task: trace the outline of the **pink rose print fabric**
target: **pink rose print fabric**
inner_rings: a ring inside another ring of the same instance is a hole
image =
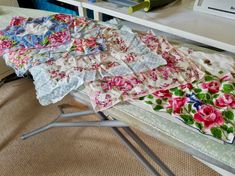
[[[57,102],[73,90],[77,90],[84,86],[84,90],[89,95],[94,111],[100,111],[110,108],[120,102],[138,99],[142,102],[149,105],[155,111],[165,111],[181,122],[203,133],[228,143],[233,143],[235,132],[235,106],[234,59],[220,59],[224,56],[208,54],[190,49],[172,45],[163,37],[157,36],[150,32],[133,32],[126,27],[121,28],[74,16],[62,14],[55,14],[47,17],[35,18],[15,17],[5,29],[0,31],[0,53],[8,65],[13,68],[18,76],[22,76],[29,71],[33,76],[37,97],[42,105],[46,105]]]
[[[96,111],[104,110],[122,101],[125,101],[143,96],[157,91],[163,89],[172,88],[188,82],[192,82],[199,79],[204,75],[192,61],[182,52],[173,47],[165,38],[156,36],[152,33],[139,33],[138,36],[141,40],[141,41],[147,45],[147,47],[162,57],[167,61],[167,65],[162,66],[142,72],[137,73],[125,76],[111,77],[106,77],[102,79],[95,81],[91,82],[87,85],[86,90],[91,100],[93,106]],[[158,92],[159,96],[167,95],[172,96],[163,91],[164,92]]]
[[[222,74],[218,77],[210,74],[206,74],[202,80],[191,83],[186,84],[170,89],[162,89],[157,91],[152,94],[147,95],[140,98],[139,99],[152,106],[153,110],[158,111],[165,111],[169,113],[174,117],[171,118],[176,118],[188,125],[196,129],[202,133],[208,135],[212,136],[218,139],[228,143],[232,143],[234,139],[235,133],[235,83],[233,75],[224,75]]]
[[[206,129],[210,129],[217,126],[217,125],[219,126],[224,124],[224,120],[221,112],[214,107],[210,105],[202,105],[199,111],[198,112],[194,114],[194,120],[199,123],[203,123]]]
[[[55,60],[61,57],[62,53],[66,51],[66,48],[70,47],[71,44],[69,43],[57,47],[40,49],[19,49],[15,51],[10,51],[6,53],[3,55],[3,59],[4,59],[6,64],[10,67],[14,69],[17,76],[22,77],[26,74],[31,67],[35,66],[50,60]]]
[[[59,19],[57,14],[46,17],[34,18],[14,17],[11,21],[9,26],[8,26],[3,30],[0,31],[0,54],[10,51],[14,51],[18,49],[23,49],[53,47],[63,44],[71,39],[71,34],[70,36],[69,27],[72,20],[61,20],[68,18],[68,15],[59,15],[61,16]]]
[[[98,53],[107,49],[104,44],[104,40],[101,38],[100,31],[100,27],[95,21],[64,14],[56,14],[48,17],[36,18],[29,18],[17,17],[13,18],[8,27],[0,32],[0,56],[2,53],[4,58],[7,65],[13,68],[18,76],[23,76],[30,68],[34,66],[45,62],[49,60],[55,60],[62,57],[63,53],[68,52],[74,56],[86,55]]]
[[[224,94],[221,96],[217,99],[216,98],[215,104],[216,106],[222,108],[226,107],[235,108],[235,100],[234,96],[233,96],[230,94]]]
[[[63,54],[60,59],[54,59],[31,68],[30,71],[33,77],[37,93],[37,97],[42,105],[46,105],[60,100],[71,91],[86,83],[90,85],[90,81],[102,80],[103,82],[107,81],[107,84],[97,84],[98,88],[102,88],[109,91],[116,86],[122,86],[121,90],[125,95],[128,98],[132,96],[138,97],[141,92],[147,91],[147,87],[143,91],[143,81],[140,81],[138,77],[132,75],[138,74],[142,71],[146,71],[166,64],[165,59],[160,55],[153,52],[133,33],[125,31],[122,31],[104,26],[102,26],[100,31],[107,47],[107,50],[99,53],[85,56],[77,56],[71,51]],[[130,90],[133,90],[133,84],[140,84],[141,82],[140,88],[135,88],[135,90],[140,89],[140,92],[133,92],[133,96]],[[94,44],[92,37],[87,42],[92,45]],[[120,80],[119,84],[114,83],[119,80]],[[115,104],[109,103],[112,107]],[[141,79],[145,79],[143,74]],[[98,102],[98,97],[94,101]],[[123,77],[128,80],[124,81]],[[110,95],[105,96],[110,98]]]

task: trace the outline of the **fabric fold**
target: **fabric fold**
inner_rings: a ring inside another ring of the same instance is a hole
[[[117,29],[104,26],[100,26],[100,33],[105,42],[107,50],[99,53],[95,53],[88,56],[78,56],[72,51],[63,54],[60,59],[54,59],[45,63],[32,67],[30,70],[36,84],[36,82],[43,82],[41,86],[36,86],[37,96],[42,105],[47,105],[52,102],[55,102],[61,99],[71,91],[76,89],[83,84],[98,80],[101,80],[107,77],[123,76],[140,73],[142,71],[146,71],[166,64],[165,59],[160,55],[151,51],[140,39],[137,34],[126,31],[117,30]],[[37,74],[41,74],[40,79],[35,78]],[[74,80],[75,76],[77,81],[70,82],[70,80]],[[49,95],[44,95],[44,90],[49,90],[45,92]],[[59,95],[58,95],[54,92],[59,92]],[[73,87],[68,85],[73,84]],[[47,78],[44,80],[41,78]]]
[[[100,34],[100,27],[96,21],[69,15],[61,14],[56,14],[48,17],[35,18],[35,19],[30,18],[16,17],[12,19],[12,21],[8,27],[0,32],[0,55],[2,55],[7,65],[13,68],[18,76],[23,76],[32,67],[40,64],[50,60],[55,60],[62,57],[63,54],[67,52],[72,53],[76,56],[84,56],[101,52],[107,49],[102,38]],[[21,22],[16,20],[21,19]],[[14,46],[12,45],[14,42]]]
[[[182,84],[190,83],[194,81],[202,78],[204,74],[188,57],[188,56],[170,44],[166,39],[162,37],[158,37],[151,32],[147,33],[139,33],[139,37],[144,44],[153,52],[157,53],[159,55],[167,61],[167,65],[162,66],[142,72],[124,76],[107,77],[87,84],[86,91],[89,96],[90,96],[91,102],[95,110],[98,111],[103,110],[109,108],[122,101],[125,101],[143,96],[152,93],[158,89],[167,88],[172,88],[178,86]]]
[[[180,45],[174,46],[164,37],[158,36],[151,31],[147,32],[134,32],[126,26],[122,26],[116,19],[108,22],[101,22],[64,14],[56,14],[46,17],[36,18],[14,17],[6,28],[0,31],[0,53],[3,57],[7,65],[13,68],[18,76],[24,76],[25,73],[30,72],[34,80],[37,97],[42,105],[47,105],[59,101],[69,93],[79,91],[84,85],[84,90],[90,98],[94,111],[102,111],[124,101],[134,100],[147,105],[154,111],[163,111],[170,114],[184,124],[195,129],[204,134],[209,135],[228,143],[232,143],[235,135],[235,64],[234,58],[215,53],[208,54],[202,51],[197,51]]]
[[[235,138],[235,69],[234,58],[222,54],[216,53],[211,54],[201,51],[197,51],[187,48],[179,48],[189,55],[193,62],[197,63],[200,68],[206,72],[205,76],[199,80],[195,80],[194,82],[180,85],[171,89],[160,89],[151,94],[139,98],[140,102],[149,105],[153,111],[160,111],[167,112],[174,118],[181,122],[181,126],[184,124],[191,127],[201,133],[205,135],[211,136],[226,143],[233,143]]]

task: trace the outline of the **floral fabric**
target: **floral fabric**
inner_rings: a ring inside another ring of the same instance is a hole
[[[199,132],[218,139],[228,143],[233,143],[235,133],[234,129],[235,125],[234,114],[235,116],[235,108],[234,104],[235,100],[235,91],[234,89],[235,83],[234,79],[235,75],[235,61],[233,57],[219,53],[212,52],[208,50],[195,51],[194,48],[187,48],[180,45],[176,47],[189,56],[193,62],[195,62],[201,70],[207,74],[203,78],[192,83],[183,84],[177,87],[170,89],[161,89],[147,96],[140,98],[141,102],[149,105],[154,111],[165,111],[169,113],[183,125],[191,126]]]
[[[0,31],[0,54],[2,53],[7,65],[13,68],[18,76],[23,76],[31,67],[45,62],[51,60],[56,60],[62,56],[64,52],[71,52],[77,56],[83,55],[87,55],[100,52],[105,50],[106,46],[104,45],[104,41],[101,37],[100,32],[100,27],[95,21],[68,15],[60,14],[56,14],[48,17],[36,18],[37,19],[18,17],[13,18],[9,26],[4,30]]]
[[[106,51],[87,56],[78,56],[72,51],[63,54],[60,59],[54,59],[31,68],[30,71],[34,79],[36,89],[38,98],[41,104],[46,105],[57,101],[61,99],[71,91],[86,83],[90,84],[91,81],[106,79],[106,77],[119,77],[136,74],[142,71],[146,71],[161,65],[165,65],[166,63],[165,59],[160,55],[153,52],[139,39],[137,35],[131,32],[116,29],[104,26],[100,26],[100,33],[107,47]]]
[[[87,92],[90,97],[93,106],[96,111],[103,110],[109,108],[121,101],[124,101],[142,96],[153,92],[159,89],[166,88],[171,88],[188,82],[192,82],[199,79],[204,75],[192,61],[182,52],[171,45],[167,40],[162,37],[158,37],[151,33],[139,33],[138,36],[147,46],[152,51],[163,57],[167,61],[167,65],[162,66],[142,72],[138,74],[134,74],[125,76],[106,77],[102,79],[87,84]]]
[[[181,121],[203,133],[224,141],[230,143],[234,140],[235,130],[235,96],[234,69],[235,60],[227,58],[223,60],[223,56],[197,52],[187,48],[172,45],[163,37],[159,37],[150,32],[132,32],[129,28],[111,24],[106,24],[73,16],[61,14],[57,14],[46,17],[32,19],[32,18],[17,17],[13,18],[8,27],[0,32],[0,53],[10,67],[14,68],[17,75],[22,76],[28,71],[32,74],[38,99],[42,105],[46,105],[57,102],[70,92],[78,90],[80,86],[85,85],[85,89],[91,100],[94,110],[101,111],[111,107],[120,102],[139,98],[143,102],[151,106],[154,111],[166,111]]]
[[[199,68],[205,72],[208,72],[213,75],[216,76],[220,77],[222,72],[224,75],[229,74],[234,74],[235,70],[235,58],[230,55],[224,55],[226,54],[216,52],[216,53],[209,50],[195,51],[195,49],[193,48],[184,47],[180,46],[177,46],[177,48],[186,54],[192,59],[194,63],[196,63]]]
[[[221,74],[220,77],[215,76],[210,74],[206,74],[202,80],[191,83],[183,84],[177,87],[170,89],[161,89],[147,96],[139,98],[139,99],[152,106],[153,110],[158,111],[165,111],[182,121],[186,124],[191,126],[197,129],[204,134],[210,135],[214,137],[229,143],[233,143],[235,132],[235,88],[234,79],[232,75],[225,75]]]
[[[19,49],[15,51],[10,51],[4,54],[3,57],[5,61],[6,64],[10,67],[14,69],[16,74],[21,77],[32,67],[40,64],[50,60],[52,59],[56,59],[61,57],[61,53],[62,53],[72,44],[68,43],[60,46],[51,48],[35,49]],[[56,51],[56,52],[54,51],[55,49]]]
[[[8,51],[13,51],[17,49],[34,48],[54,47],[62,44],[69,40],[71,36],[69,30],[70,22],[71,24],[70,18],[66,18],[65,19],[65,14],[62,19],[60,15],[50,15],[52,16],[37,18],[32,18],[16,17],[12,19],[9,26],[5,29],[0,32],[0,53]]]

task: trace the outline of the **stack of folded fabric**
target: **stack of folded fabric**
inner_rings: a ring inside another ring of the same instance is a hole
[[[182,47],[178,47],[181,51],[188,55],[188,56],[205,74],[202,79],[196,80],[190,83],[182,84],[177,87],[171,88],[172,89],[166,88],[160,89],[153,93],[139,98],[140,102],[137,105],[145,104],[149,105],[154,112],[161,111],[169,113],[171,117],[187,125],[192,127],[200,132],[209,136],[212,136],[227,143],[234,143],[235,125],[235,79],[234,81],[235,73],[235,60],[233,57],[217,53],[210,53],[203,51],[194,51],[193,49]]]
[[[33,76],[37,97],[42,105],[46,105],[57,102],[70,92],[75,91],[84,86],[84,90],[89,96],[94,109],[98,111],[104,110],[111,107],[120,102],[132,100],[138,101],[149,104],[155,111],[165,111],[178,118],[188,125],[198,129],[203,133],[209,134],[226,142],[231,142],[234,137],[234,110],[235,106],[233,72],[234,74],[234,64],[226,73],[219,70],[215,73],[207,66],[213,65],[212,60],[206,59],[207,55],[185,48],[174,47],[163,37],[157,36],[151,32],[134,32],[130,29],[117,23],[109,22],[104,23],[68,15],[61,14],[57,14],[46,17],[31,19],[33,18],[16,17],[11,20],[10,25],[0,32],[0,52],[8,65],[13,68],[18,76],[22,76],[29,71]],[[203,60],[204,65],[198,62]],[[211,59],[215,56],[211,55]]]

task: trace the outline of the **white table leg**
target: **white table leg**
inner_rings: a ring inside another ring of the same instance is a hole
[[[103,21],[102,17],[102,13],[98,12],[94,10],[93,12],[94,14],[94,20],[101,21]]]
[[[86,9],[80,6],[78,8],[79,16],[82,17],[87,17],[87,13]]]

